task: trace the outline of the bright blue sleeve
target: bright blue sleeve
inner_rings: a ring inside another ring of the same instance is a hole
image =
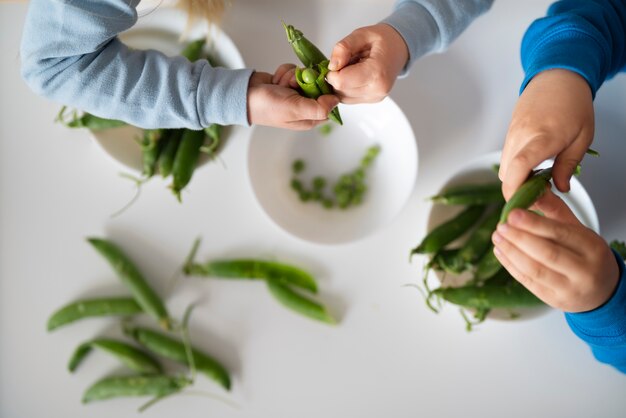
[[[595,357],[601,362],[611,365],[623,373],[626,373],[626,270],[623,259],[615,252],[620,271],[620,277],[616,290],[610,299],[602,306],[592,311],[580,313],[566,313],[565,316],[568,323],[573,332],[590,346]]]
[[[182,127],[198,129],[214,123],[247,125],[247,88],[252,70],[232,70],[212,67],[205,59],[192,63],[182,57],[168,57],[157,51],[139,51],[130,49],[118,40],[117,34],[132,27],[137,21],[136,7],[139,0],[31,0],[24,28],[21,50],[22,76],[35,92],[58,102],[107,118],[122,120],[143,128],[165,128]]]
[[[535,21],[528,29],[522,42],[521,53],[525,77],[521,87],[522,91],[533,77],[541,71],[557,68],[570,70],[579,74],[587,80],[594,95],[605,80],[613,76],[626,66],[626,0],[562,0],[550,5],[547,17]]]
[[[493,0],[398,0],[395,4],[393,13],[381,22],[388,24],[398,31],[407,44],[409,52],[409,59],[403,71],[405,73],[416,60],[422,56],[432,52],[440,52],[444,50],[469,26],[471,22],[491,7]]]

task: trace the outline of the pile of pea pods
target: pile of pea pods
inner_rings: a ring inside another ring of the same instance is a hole
[[[99,337],[82,342],[75,350],[68,363],[69,372],[75,372],[89,354],[94,350],[106,353],[117,358],[132,374],[108,376],[96,382],[85,391],[82,399],[84,403],[122,397],[153,396],[152,400],[141,407],[140,411],[161,399],[178,393],[194,383],[196,373],[202,373],[226,391],[231,390],[231,380],[229,372],[217,359],[191,345],[187,327],[192,308],[189,307],[180,323],[172,319],[163,300],[153,289],[137,267],[118,245],[109,240],[89,237],[88,241],[97,252],[104,257],[130,292],[129,297],[103,297],[74,301],[62,307],[52,314],[47,323],[48,332],[81,320],[98,317],[113,317],[122,318],[122,328],[125,335],[137,345],[118,339]],[[272,296],[284,306],[302,315],[329,324],[336,324],[335,320],[321,304],[304,296],[292,288],[316,294],[318,288],[315,279],[302,269],[288,264],[252,259],[216,260],[201,264],[194,261],[200,241],[196,239],[191,252],[184,264],[183,273],[188,276],[194,276],[265,281]],[[188,367],[188,373],[167,374],[159,360],[167,359]],[[154,319],[160,330],[132,324],[132,317],[145,313]]]
[[[544,306],[543,302],[512,277],[495,256],[491,237],[498,224],[506,222],[509,213],[516,208],[528,209],[545,193],[549,186],[552,174],[552,167],[536,171],[506,203],[501,191],[502,183],[465,184],[449,187],[431,198],[434,204],[462,206],[463,210],[453,217],[434,228],[411,252],[411,256],[415,254],[426,254],[429,258],[425,271],[424,285],[427,291],[426,298],[427,306],[437,313],[438,309],[432,302],[434,298],[441,306],[441,299],[459,306],[468,331],[475,325],[484,321],[493,308],[508,309],[513,319],[517,316],[515,309]],[[442,286],[430,291],[427,282],[427,274],[430,269],[446,274],[459,275],[469,271],[472,278],[461,286]],[[460,245],[452,246],[449,245],[466,236]],[[468,318],[465,310],[471,312],[473,319]]]
[[[181,192],[189,183],[197,166],[201,154],[205,153],[212,159],[218,155],[224,141],[223,134],[223,127],[217,124],[213,124],[203,130],[177,129],[148,129],[143,131],[142,138],[138,140],[142,151],[142,179],[136,181],[139,186],[154,176],[158,171],[164,179],[172,176],[170,188],[178,200],[181,201]],[[126,126],[126,122],[102,118],[89,113],[73,111],[67,120],[66,107],[63,107],[55,120],[70,128],[84,128],[94,131],[99,131]],[[203,54],[206,39],[199,39],[188,44],[180,54],[191,61],[202,59],[213,60]]]

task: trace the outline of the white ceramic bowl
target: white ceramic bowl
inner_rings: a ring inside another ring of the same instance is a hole
[[[493,168],[496,164],[500,163],[501,152],[497,151],[479,157],[469,162],[449,178],[439,190],[442,191],[449,187],[464,184],[477,184],[499,182],[497,175]],[[581,222],[599,234],[599,222],[595,208],[589,196],[579,181],[574,176],[570,183],[571,189],[569,193],[563,194],[552,188],[553,192],[562,198]],[[427,231],[429,232],[437,226],[459,213],[465,207],[451,205],[433,204],[428,218]],[[471,278],[471,273],[465,273],[458,275],[448,273],[434,272],[438,279],[447,286],[458,286]],[[538,316],[548,310],[544,308],[516,308],[514,313],[519,314],[519,318],[526,319]],[[511,319],[510,311],[495,309],[489,314],[488,318],[499,319]],[[466,236],[448,245],[452,247],[459,246]],[[538,168],[550,167],[553,161],[545,161]]]
[[[252,188],[259,203],[267,215],[280,227],[292,235],[307,241],[323,244],[338,244],[350,242],[365,237],[391,221],[401,210],[412,192],[417,174],[418,156],[416,141],[410,125],[402,111],[389,97],[378,104],[340,105],[344,126],[332,123],[332,131],[325,135],[317,128],[304,132],[299,132],[261,127],[256,127],[250,139],[248,155],[248,172]],[[306,160],[306,171],[301,175],[305,181],[321,174],[332,183],[338,176],[357,167],[367,148],[375,144],[381,145],[381,152],[367,173],[368,189],[362,204],[345,210],[335,209],[329,210],[316,203],[303,203],[290,187],[293,160],[301,159]]]
[[[186,15],[180,10],[168,7],[159,7],[152,12],[140,18],[137,24],[127,31],[120,35],[120,39],[127,45],[136,49],[152,49],[160,51],[169,56],[179,54],[186,42],[206,36],[208,30],[210,42],[205,48],[206,52],[216,60],[218,64],[227,68],[236,69],[244,67],[244,62],[238,50],[228,35],[215,26],[209,28],[205,25],[200,24],[193,27],[186,35],[187,41],[181,42],[181,35],[185,29]],[[132,126],[123,127],[91,132],[98,145],[113,159],[124,166],[138,172],[142,170],[141,148],[135,139],[142,137],[142,130]],[[210,159],[204,153],[197,165],[203,164]],[[228,136],[228,126],[223,135]]]

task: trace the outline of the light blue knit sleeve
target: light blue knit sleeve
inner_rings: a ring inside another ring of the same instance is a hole
[[[402,73],[405,73],[417,59],[426,54],[445,50],[475,19],[491,7],[493,0],[398,0],[395,5],[393,13],[381,22],[390,25],[399,32],[407,44],[409,51],[409,59]]]
[[[247,125],[247,87],[252,70],[233,70],[211,67],[206,60],[191,63],[183,57],[168,57],[157,51],[139,51],[128,48],[117,38],[117,34],[132,27],[137,21],[136,7],[139,0],[31,0],[24,29],[21,50],[22,77],[35,92],[58,102],[107,118],[122,120],[143,128],[168,128],[181,127],[199,129],[214,123]]]

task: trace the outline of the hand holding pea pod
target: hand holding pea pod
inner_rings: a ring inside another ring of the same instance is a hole
[[[332,85],[343,103],[367,103],[378,102],[387,96],[394,84],[397,77],[406,65],[409,57],[407,45],[401,35],[392,27],[384,23],[357,29],[336,44],[332,52],[329,66],[330,72],[327,77],[328,82]]]
[[[603,304],[611,296],[619,277],[619,270],[615,257],[604,240],[594,232],[581,224],[564,202],[549,190],[535,205],[545,216],[541,216],[529,211],[517,209],[509,213],[507,224],[500,224],[493,236],[495,248],[494,253],[500,262],[517,280],[550,306],[569,312],[580,312],[594,309]]]
[[[591,90],[586,80],[576,73],[562,69],[552,69],[535,75],[521,94],[515,107],[502,154],[499,176],[503,183],[503,193],[507,199],[522,185],[533,168],[546,159],[556,156],[554,166],[554,183],[558,190],[565,192],[569,190],[569,180],[576,167],[582,160],[593,139],[594,129],[594,114]]]
[[[326,82],[326,78],[329,62],[322,52],[311,42],[304,36],[302,32],[291,25],[286,25],[283,21],[283,26],[286,32],[287,38],[293,49],[296,55],[300,60],[304,64],[305,68],[295,68],[295,77],[298,84],[306,97],[316,99],[323,95],[330,95],[334,93],[332,86]],[[332,120],[341,125],[343,124],[338,108],[334,107],[327,116]]]

